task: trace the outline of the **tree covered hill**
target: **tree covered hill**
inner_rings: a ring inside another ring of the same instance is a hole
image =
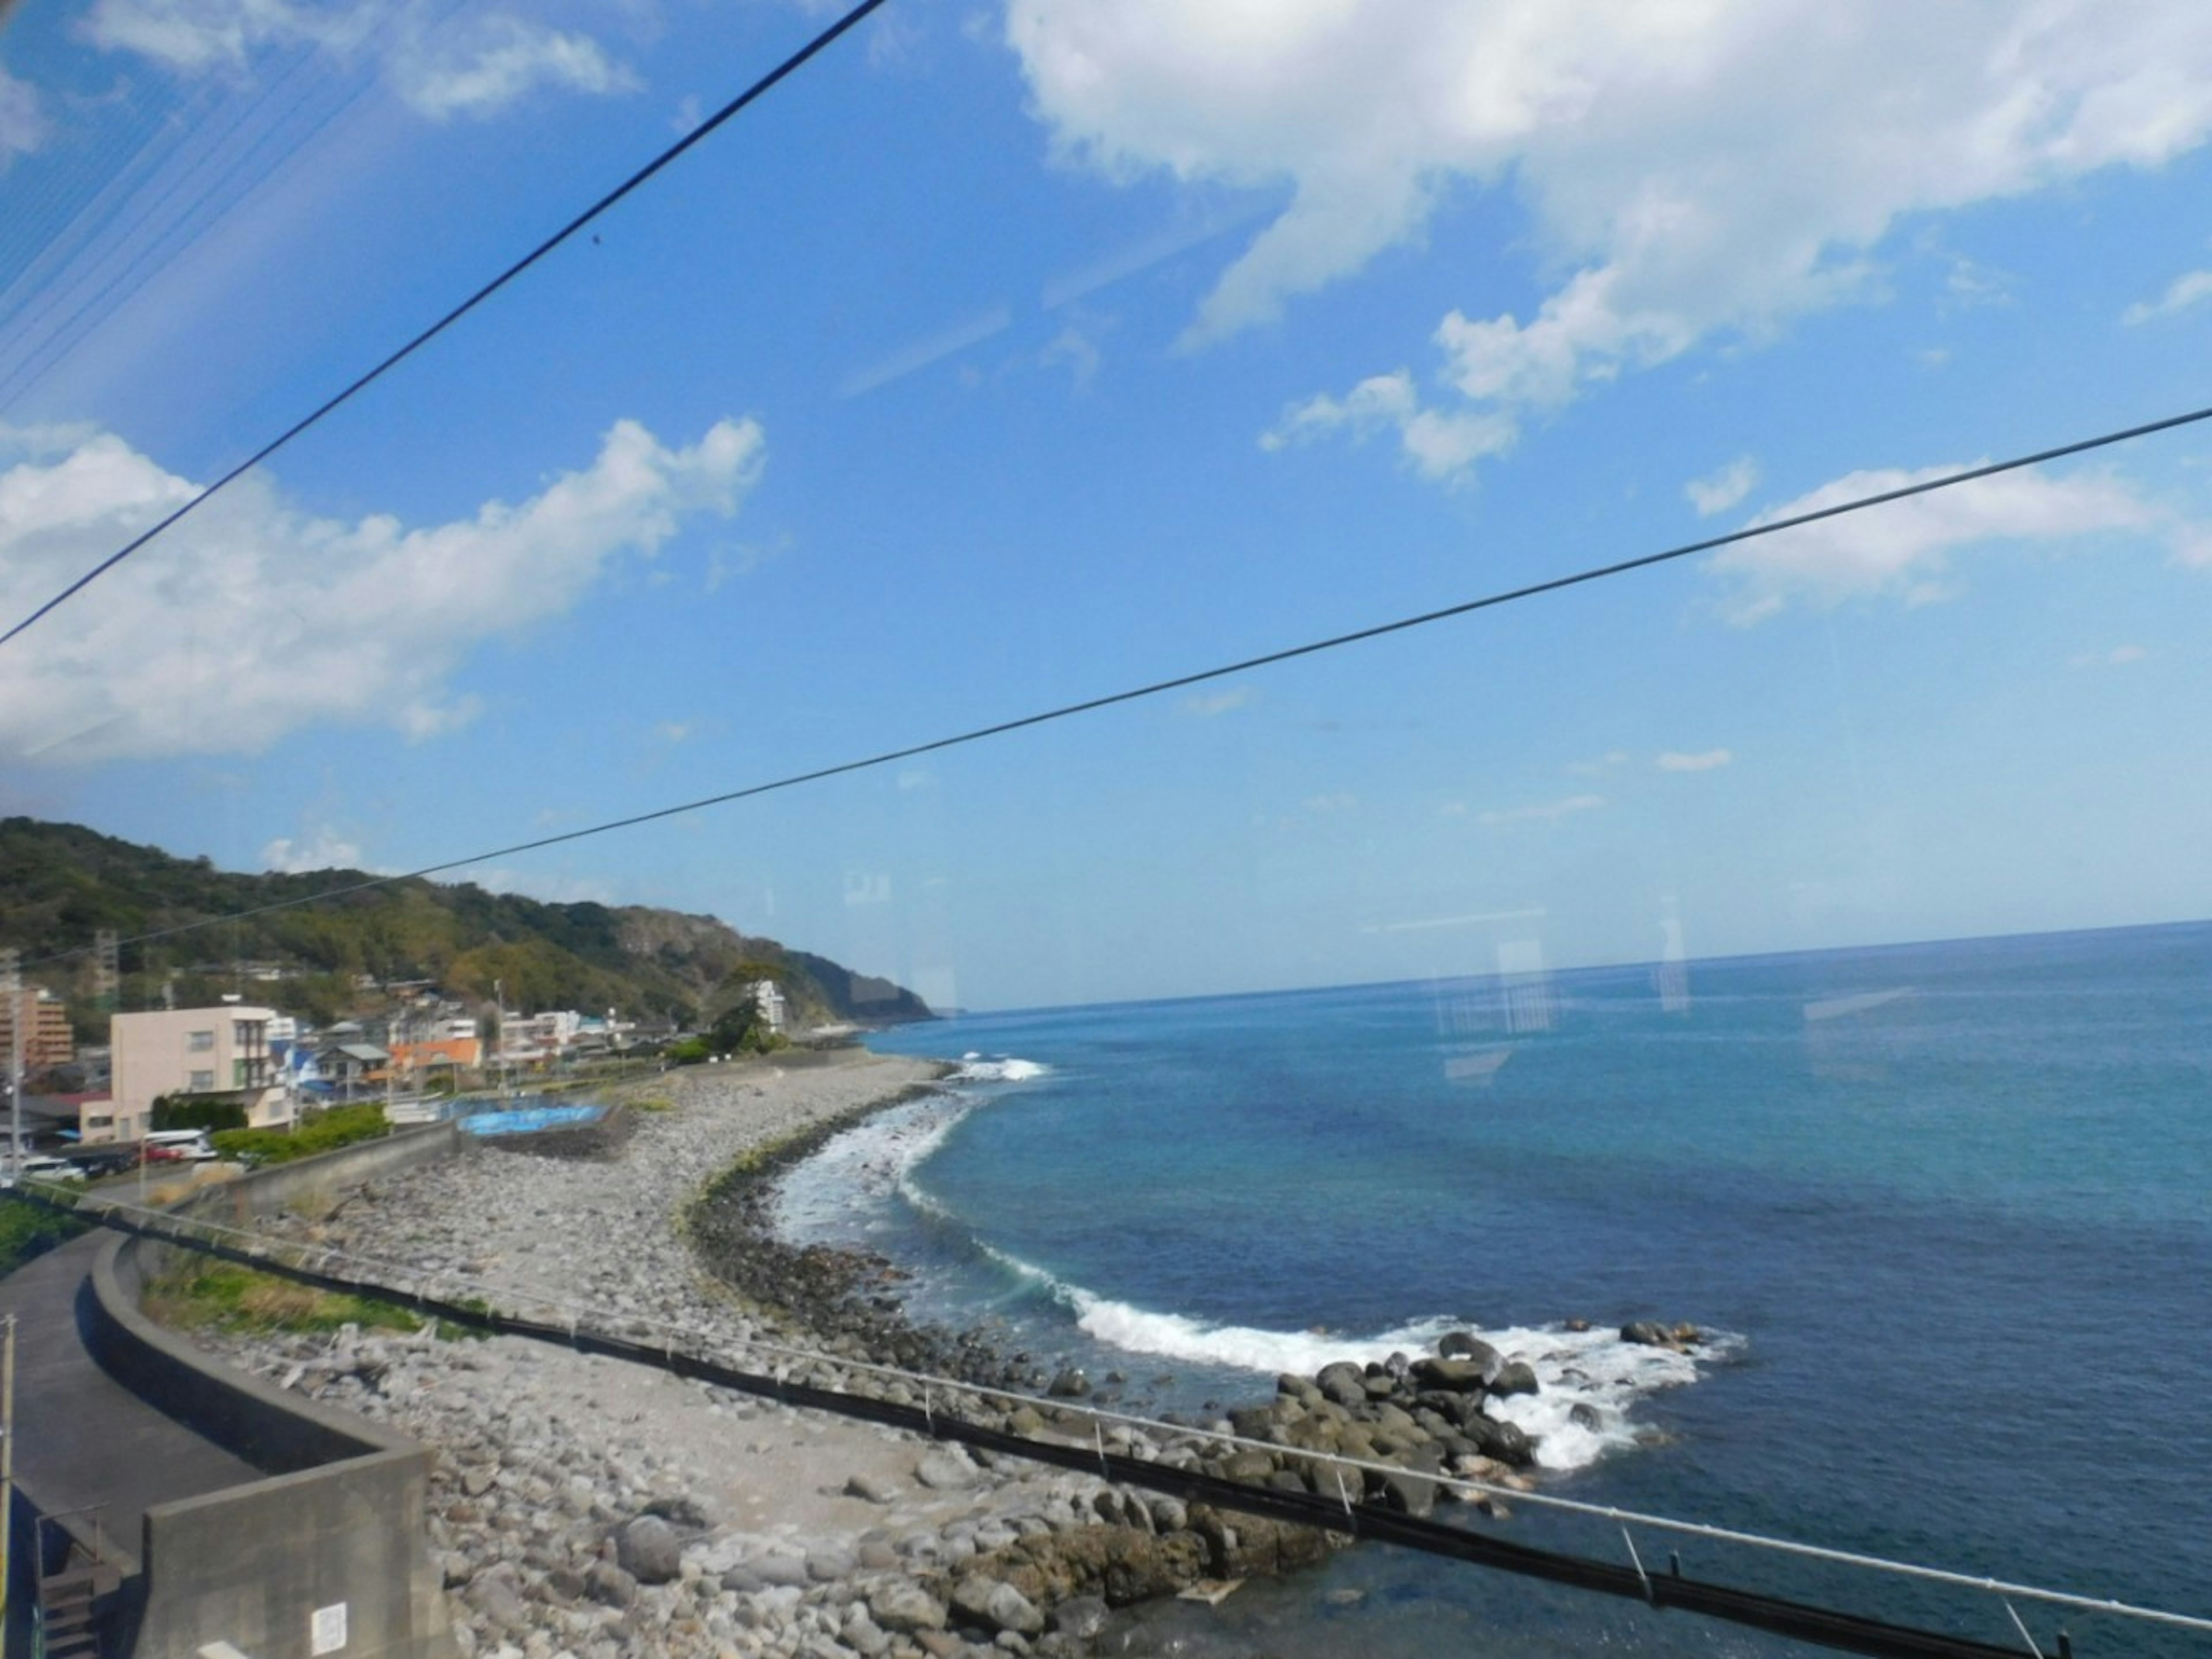
[[[26,972],[68,1000],[82,1039],[105,1040],[93,999],[94,933],[111,928],[124,939],[216,920],[191,933],[122,947],[119,1008],[158,1006],[166,983],[183,1006],[232,993],[320,1022],[380,1010],[384,995],[359,983],[426,981],[465,1002],[489,1001],[498,981],[512,1009],[573,1007],[705,1024],[741,997],[753,979],[775,978],[801,1023],[841,1020],[879,1024],[931,1017],[913,992],[768,939],[744,936],[715,918],[650,908],[556,903],[414,878],[295,908],[242,915],[374,878],[356,870],[251,874],[218,871],[208,859],[185,860],[77,826],[21,817],[0,818],[0,945],[19,948],[26,961],[79,952]]]

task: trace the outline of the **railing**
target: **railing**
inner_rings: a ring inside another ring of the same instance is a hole
[[[1091,1440],[1039,1440],[967,1419],[960,1408],[983,1401],[1036,1407],[1033,1396],[776,1343],[706,1334],[687,1325],[580,1304],[550,1287],[429,1272],[413,1264],[291,1242],[198,1218],[112,1204],[87,1217],[106,1226],[213,1255],[325,1290],[395,1301],[453,1324],[537,1340],[657,1367],[684,1377],[1098,1474],[1104,1479],[1260,1515],[1370,1538],[1562,1583],[1691,1611],[1844,1650],[1939,1659],[1993,1659],[2014,1650],[1683,1577],[1677,1564],[1656,1574],[1645,1567],[1632,1528],[1710,1540],[1992,1595],[2034,1659],[2046,1659],[2014,1604],[2024,1601],[2212,1635],[2212,1619],[1896,1560],[1335,1454],[1295,1452],[1301,1461],[1335,1471],[1333,1497],[1266,1488],[1108,1449],[1107,1431],[1127,1431],[1155,1448],[1170,1439],[1282,1455],[1285,1446],[1200,1427],[1174,1425],[1069,1401],[1047,1402],[1058,1423],[1087,1425]],[[1461,1498],[1491,1498],[1600,1519],[1620,1529],[1626,1564],[1534,1548],[1428,1521],[1365,1497],[1370,1480],[1415,1480]],[[913,1407],[848,1388],[857,1379],[900,1385],[921,1401]],[[510,1298],[526,1313],[499,1312],[482,1300],[487,1291]],[[753,1370],[717,1358],[716,1350],[745,1355]],[[2057,1639],[2059,1659],[2071,1651],[2063,1630]],[[648,1338],[614,1336],[613,1330],[651,1333]],[[441,1293],[465,1285],[459,1300]]]

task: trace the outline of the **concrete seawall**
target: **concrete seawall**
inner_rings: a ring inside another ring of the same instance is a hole
[[[273,1387],[205,1355],[148,1319],[139,1310],[144,1282],[161,1272],[173,1249],[118,1235],[97,1251],[79,1307],[87,1345],[111,1376],[270,1477],[146,1509],[137,1577],[115,1612],[110,1650],[149,1656],[189,1655],[219,1639],[258,1659],[306,1659],[329,1653],[351,1659],[445,1659],[455,1650],[424,1525],[431,1452],[418,1443]],[[450,1123],[426,1127],[265,1170],[198,1194],[183,1207],[194,1215],[241,1225],[311,1191],[334,1193],[455,1152],[459,1133]]]

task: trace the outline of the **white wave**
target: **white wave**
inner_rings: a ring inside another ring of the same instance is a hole
[[[879,1205],[895,1192],[918,1207],[942,1215],[942,1209],[912,1180],[912,1170],[932,1154],[975,1103],[972,1097],[951,1094],[926,1097],[872,1117],[832,1138],[778,1183],[773,1212],[779,1233],[802,1240],[833,1239],[851,1231],[854,1212]]]
[[[1486,1329],[1439,1317],[1368,1335],[1283,1331],[1212,1323],[1103,1298],[988,1244],[985,1250],[1012,1273],[1038,1284],[1069,1309],[1085,1334],[1109,1346],[1188,1364],[1310,1377],[1328,1364],[1379,1364],[1395,1352],[1413,1358],[1434,1353],[1436,1340],[1449,1330],[1467,1329],[1509,1359],[1526,1362],[1539,1379],[1538,1393],[1492,1398],[1484,1408],[1494,1419],[1512,1422],[1534,1439],[1538,1466],[1559,1472],[1584,1467],[1608,1452],[1633,1446],[1639,1438],[1629,1415],[1636,1402],[1650,1393],[1696,1381],[1699,1360],[1688,1354],[1626,1342],[1611,1330],[1572,1331],[1563,1326]],[[1710,1336],[1703,1352],[1709,1359],[1727,1357],[1740,1345],[1732,1338]]]
[[[1051,1068],[1044,1063],[1008,1056],[987,1056],[974,1050],[963,1055],[960,1067],[946,1080],[955,1083],[1024,1082],[1051,1074]]]

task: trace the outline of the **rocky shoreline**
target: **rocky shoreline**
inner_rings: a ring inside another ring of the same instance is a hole
[[[515,1659],[655,1653],[976,1659],[987,1653],[1032,1653],[1051,1659],[1150,1650],[1115,1610],[1193,1587],[1311,1565],[1346,1540],[819,1413],[809,1413],[625,1364],[508,1338],[472,1340],[369,1334],[348,1328],[333,1336],[202,1337],[238,1363],[316,1398],[385,1422],[437,1449],[429,1528],[464,1652]],[[621,1133],[544,1158],[495,1143],[264,1224],[274,1233],[362,1255],[404,1261],[521,1311],[533,1293],[610,1314],[592,1322],[635,1335],[679,1327],[708,1346],[767,1342],[969,1383],[937,1407],[1024,1437],[1092,1440],[1137,1459],[1339,1498],[1342,1457],[1377,1464],[1350,1494],[1426,1515],[1448,1474],[1503,1490],[1525,1486],[1527,1437],[1483,1407],[1535,1383],[1525,1367],[1461,1332],[1436,1354],[1279,1379],[1274,1398],[1205,1425],[1254,1443],[1224,1446],[1208,1433],[1099,1429],[1067,1409],[1089,1382],[995,1350],[982,1334],[916,1328],[900,1312],[891,1263],[774,1239],[765,1210],[774,1177],[845,1126],[933,1084],[940,1068],[858,1054],[836,1066],[728,1067],[660,1078]],[[801,1378],[912,1404],[905,1382],[823,1364]],[[1623,1334],[1672,1344],[1695,1334],[1653,1327]],[[1036,1390],[1048,1397],[1016,1401],[973,1390]]]

